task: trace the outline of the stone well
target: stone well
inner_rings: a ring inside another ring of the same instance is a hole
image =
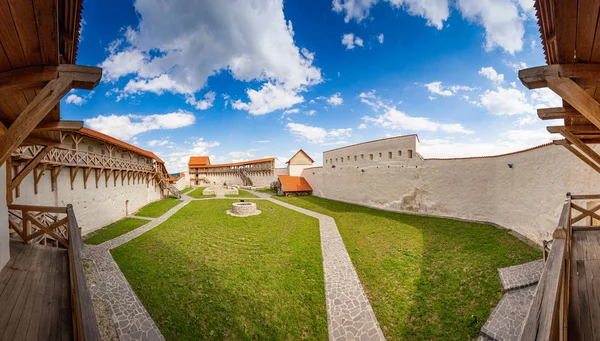
[[[245,202],[241,201],[242,202],[236,202],[232,204],[232,209],[226,212],[232,216],[243,217],[257,215],[261,213],[261,211],[256,209],[256,203],[249,202]]]

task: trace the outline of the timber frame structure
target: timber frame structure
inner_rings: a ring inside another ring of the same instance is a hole
[[[39,172],[41,166],[57,175],[63,166],[49,162],[64,146],[64,134],[80,130],[84,123],[80,121],[61,121],[60,101],[72,89],[92,90],[100,83],[102,68],[76,65],[77,49],[81,24],[82,0],[38,0],[26,1],[0,0],[0,165],[7,170],[6,185],[18,192],[18,188],[13,186],[32,172]],[[21,205],[11,205],[14,190],[6,190],[7,204],[0,207],[6,214],[10,208],[9,219],[0,225],[4,229],[8,227],[18,232],[21,239],[1,240],[0,259],[0,332],[2,339],[15,339],[25,332],[30,339],[48,339],[100,340],[100,336],[90,295],[86,282],[80,253],[83,246],[80,231],[72,206],[56,207]],[[27,245],[27,242],[44,235],[51,236],[60,247],[51,248]],[[51,304],[38,301],[39,308],[31,309],[33,303],[26,305],[22,302],[34,302],[38,296],[37,291],[53,294],[43,298]],[[12,174],[17,167],[11,162],[16,154],[19,170]],[[10,244],[10,257],[7,264],[5,258]],[[19,157],[27,154],[31,155],[22,162]],[[51,276],[47,269],[54,269]],[[2,233],[0,239],[9,235]]]
[[[538,109],[538,117],[543,120],[563,120],[563,125],[547,127],[549,132],[559,134],[565,139],[555,140],[555,144],[563,146],[600,174],[600,155],[592,145],[600,144],[600,0],[535,0],[535,8],[547,65],[519,71],[519,78],[527,88],[532,89],[547,87],[564,99],[562,107]],[[561,216],[553,235],[552,248],[546,256],[546,264],[521,333],[519,340],[600,340],[600,239],[600,194],[572,195],[568,192]]]
[[[242,180],[244,186],[252,186],[253,184],[250,176],[254,175],[259,176],[274,176],[275,172],[275,158],[268,158],[225,164],[210,164],[208,157],[197,157],[191,156],[188,164],[190,177],[190,183],[193,185],[199,185],[203,183],[210,183],[210,176],[239,176]],[[207,160],[202,164],[195,164],[193,160],[202,159]]]

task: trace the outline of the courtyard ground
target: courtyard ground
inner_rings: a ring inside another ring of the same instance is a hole
[[[145,206],[134,214],[137,216],[144,217],[155,218],[159,217],[169,210],[177,205],[183,201],[170,197],[151,203]]]
[[[496,269],[542,258],[541,252],[512,236],[508,231],[488,225],[436,218],[387,212],[310,196],[306,197],[275,197],[285,202],[333,217],[382,329],[388,340],[461,340],[476,339],[483,323],[503,295]],[[480,322],[475,324],[473,315],[477,316]]]
[[[257,206],[263,213],[257,216],[239,218],[226,215],[225,211],[231,207],[232,200],[221,199],[204,201],[192,201],[159,226],[110,251],[120,268],[167,340],[228,339],[232,340],[249,339],[294,340],[300,339],[327,340],[327,319],[323,267],[319,234],[319,224],[317,220],[266,201],[257,201]]]
[[[190,187],[188,187],[184,188],[184,189],[180,191],[180,194],[184,194],[192,190],[194,188]]]
[[[113,239],[117,237],[135,229],[149,222],[150,221],[145,219],[129,218],[123,218],[123,219],[108,225],[85,236],[84,241],[87,244],[93,245],[97,245],[109,240]]]
[[[247,191],[243,190],[238,190],[238,194],[236,195],[225,195],[225,197],[230,198],[256,198],[257,196]]]
[[[203,195],[203,192],[206,187],[199,187],[194,190],[188,193],[187,195],[193,198],[199,199],[200,198],[213,198],[217,196],[215,195]]]

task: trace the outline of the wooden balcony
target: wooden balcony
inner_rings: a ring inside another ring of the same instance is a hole
[[[20,238],[10,239],[10,261],[0,273],[0,336],[0,340],[19,340],[23,339],[42,340],[96,340],[100,339],[90,294],[86,284],[80,252],[83,246],[80,231],[71,205],[60,207],[14,205],[9,207],[12,213],[11,228]],[[45,236],[56,241],[56,247],[39,245],[47,243]],[[57,215],[49,221],[43,213]]]
[[[596,212],[600,211],[600,195],[568,195],[561,214],[558,226],[553,235],[552,249],[548,255],[544,271],[540,279],[520,340],[600,340],[600,215]]]

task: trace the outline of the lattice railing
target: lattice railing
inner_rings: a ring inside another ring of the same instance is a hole
[[[62,207],[36,206],[24,205],[9,205],[9,229],[26,243],[38,243],[44,245],[50,245],[57,246],[60,244],[64,247],[68,247],[68,223],[66,215],[66,209]]]
[[[149,172],[153,170],[153,164],[138,162],[132,159],[120,158],[89,152],[78,150],[53,148],[40,162],[44,163],[68,166],[75,166],[95,168],[112,169]],[[13,155],[24,159],[32,159],[44,146],[23,146],[16,149]]]

